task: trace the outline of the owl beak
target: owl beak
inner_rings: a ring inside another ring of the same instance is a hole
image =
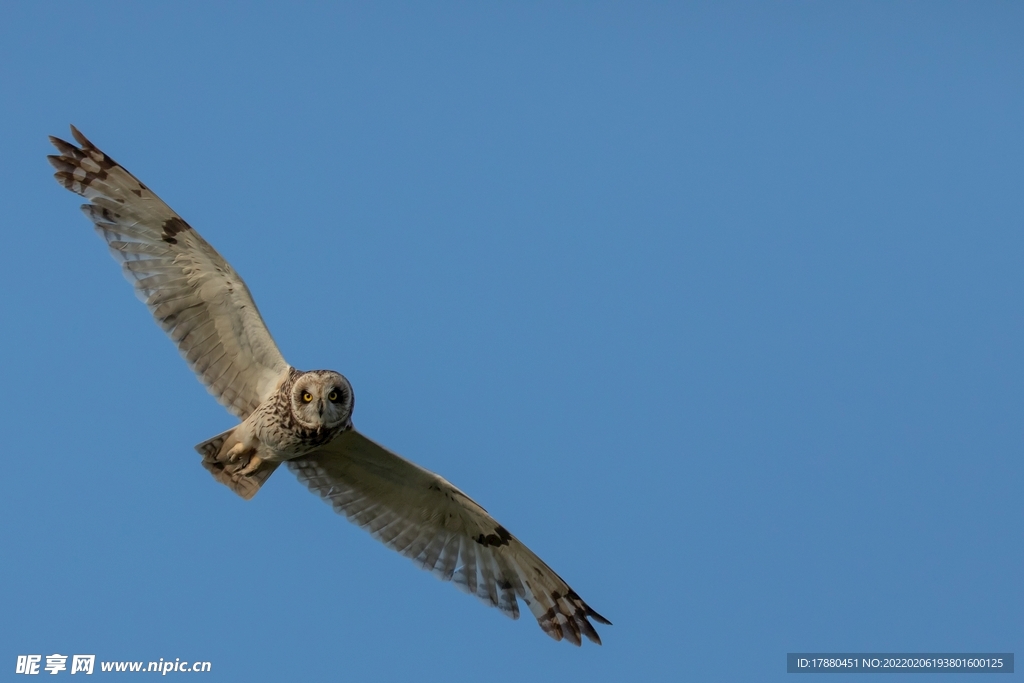
[[[318,399],[318,405],[317,407],[320,417],[323,417],[324,409],[324,403],[323,399]]]

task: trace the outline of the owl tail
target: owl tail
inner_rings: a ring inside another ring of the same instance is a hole
[[[227,486],[238,495],[247,500],[251,499],[281,463],[264,461],[253,473],[245,475],[238,473],[246,466],[246,461],[229,462],[227,453],[238,440],[233,436],[237,426],[198,445],[194,448],[203,456],[202,466],[212,474],[217,481]]]

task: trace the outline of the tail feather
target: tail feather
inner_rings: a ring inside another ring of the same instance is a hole
[[[247,500],[252,498],[281,463],[273,462],[263,462],[257,470],[247,475],[238,474],[246,464],[245,461],[232,462],[228,460],[227,453],[237,441],[234,435],[235,427],[199,444],[195,448],[203,457],[202,466],[212,474],[217,481],[227,486],[238,495]]]

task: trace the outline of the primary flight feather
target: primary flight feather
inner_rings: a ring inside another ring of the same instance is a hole
[[[90,201],[82,207],[122,267],[127,278],[203,384],[242,423],[196,446],[205,468],[243,498],[250,499],[282,462],[310,489],[341,514],[439,578],[453,583],[514,619],[519,617],[518,598],[523,600],[548,636],[580,645],[582,635],[596,643],[602,642],[589,620],[611,624],[589,607],[554,571],[463,492],[438,475],[413,464],[360,434],[351,424],[355,393],[345,376],[331,370],[299,371],[285,362],[242,279],[209,243],[140,181],[96,147],[72,126],[71,131],[79,146],[51,136],[60,154],[48,157],[59,183]]]

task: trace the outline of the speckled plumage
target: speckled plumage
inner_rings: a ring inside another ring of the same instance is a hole
[[[242,423],[196,446],[206,470],[245,499],[252,498],[283,461],[304,484],[339,512],[418,565],[516,619],[521,598],[548,636],[580,645],[583,637],[601,644],[591,621],[611,623],[592,609],[547,565],[468,496],[439,475],[419,467],[363,436],[351,426],[354,395],[346,378],[331,370],[300,372],[284,361],[242,279],[231,266],[185,221],[149,189],[72,127],[72,133],[79,146],[51,137],[60,154],[49,157],[59,183],[90,201],[82,206],[142,299],[204,385]]]
[[[343,431],[351,427],[351,405],[345,411],[345,416],[335,424],[319,424],[315,426],[304,424],[297,414],[290,398],[296,383],[309,376],[318,376],[328,379],[338,378],[338,384],[343,384],[343,392],[351,398],[352,392],[347,380],[337,373],[323,370],[304,372],[291,368],[289,374],[277,392],[261,404],[247,420],[252,420],[257,439],[272,452],[272,459],[285,460],[304,455],[329,442]]]

